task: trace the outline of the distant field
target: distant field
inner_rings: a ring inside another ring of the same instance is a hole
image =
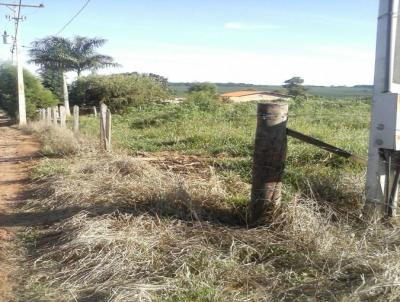
[[[373,92],[373,87],[366,85],[362,85],[358,86],[351,87],[339,86],[307,86],[309,90],[310,94],[317,96],[334,98],[353,97],[351,98],[357,97],[362,98],[371,97]],[[218,92],[221,93],[239,90],[245,90],[249,89],[260,90],[265,90],[270,91],[283,88],[281,86],[273,85],[256,85],[246,84],[224,83],[217,83]],[[183,96],[191,84],[189,83],[169,83],[170,87],[177,92],[175,93],[179,96]]]

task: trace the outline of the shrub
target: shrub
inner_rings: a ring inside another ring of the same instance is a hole
[[[27,116],[33,119],[36,115],[36,109],[42,107],[46,107],[58,104],[57,98],[49,90],[45,89],[37,77],[36,77],[28,71],[24,69],[24,78],[26,101]],[[17,72],[16,67],[9,64],[2,64],[0,67],[0,107],[7,112],[7,114],[14,118],[17,114],[18,108],[17,78]]]
[[[211,95],[216,95],[217,93],[217,87],[215,84],[211,83],[195,83],[191,85],[188,90],[189,93],[198,92],[205,92]]]
[[[187,105],[192,106],[202,111],[215,111],[221,104],[221,103],[217,98],[215,95],[211,95],[211,94],[205,91],[194,91],[196,92],[191,92],[187,97],[185,102],[184,105],[189,106]]]
[[[72,84],[71,91],[71,102],[76,105],[95,106],[102,102],[106,103],[110,109],[114,112],[122,113],[130,107],[143,105],[164,100],[170,96],[170,91],[158,81],[150,77],[132,74],[132,75],[99,75],[80,78]]]
[[[217,93],[217,88],[215,84],[207,83],[193,83],[188,90],[187,98],[186,99],[185,104],[196,108],[202,111],[215,111],[219,107],[221,103],[218,98]]]

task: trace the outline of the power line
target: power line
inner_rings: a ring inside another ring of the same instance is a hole
[[[19,0],[18,11],[17,16],[15,22],[16,22],[14,40],[13,50],[15,49],[17,41],[19,26],[19,25],[21,18],[21,10],[22,0]]]
[[[65,28],[71,24],[76,17],[78,17],[78,16],[87,6],[91,0],[87,0],[86,2],[78,12],[63,26],[55,35],[58,35],[65,30]]]

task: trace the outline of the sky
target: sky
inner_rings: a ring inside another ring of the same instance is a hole
[[[230,82],[280,85],[284,81],[294,76],[303,77],[307,85],[342,85],[373,84],[376,30],[379,0],[338,0],[332,1],[310,0],[110,0],[91,0],[85,9],[60,35],[70,37],[76,35],[105,38],[109,42],[98,51],[112,56],[123,67],[104,70],[100,73],[131,72],[155,73],[165,76],[172,82]],[[56,34],[84,4],[87,0],[23,0],[25,4],[45,4],[43,9],[24,8],[21,13],[27,18],[20,26],[22,44],[28,47],[33,40]],[[0,30],[13,33],[13,24],[4,17],[10,11],[3,5],[0,9]],[[0,44],[0,59],[10,59],[10,46]],[[27,48],[22,49],[23,60],[28,60]],[[26,64],[27,68],[33,71],[38,67]]]

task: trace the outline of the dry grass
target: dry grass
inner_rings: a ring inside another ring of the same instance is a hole
[[[41,142],[41,153],[46,156],[65,156],[77,154],[81,151],[89,152],[88,148],[91,144],[87,142],[87,138],[83,138],[78,136],[75,136],[71,130],[58,127],[56,127],[53,125],[48,125],[42,121],[37,122],[32,122],[28,125],[22,127],[22,130],[33,134],[37,136]]]
[[[249,229],[242,224],[245,211],[226,202],[230,189],[215,175],[211,174],[207,179],[193,175],[180,176],[172,172],[163,171],[143,160],[115,154],[102,154],[93,152],[80,154],[63,160],[55,159],[46,160],[39,166],[34,187],[37,197],[27,206],[31,212],[44,211],[48,217],[59,215],[59,221],[41,230],[32,249],[34,273],[28,280],[29,299],[41,301],[268,301],[396,301],[400,300],[399,233],[398,228],[360,219],[355,209],[348,215],[343,215],[343,208],[323,200],[323,195],[310,192],[304,196],[295,196],[275,213],[272,226]],[[362,191],[348,190],[349,201],[355,208],[362,198]],[[354,188],[358,186],[359,179],[344,179],[339,189]]]

